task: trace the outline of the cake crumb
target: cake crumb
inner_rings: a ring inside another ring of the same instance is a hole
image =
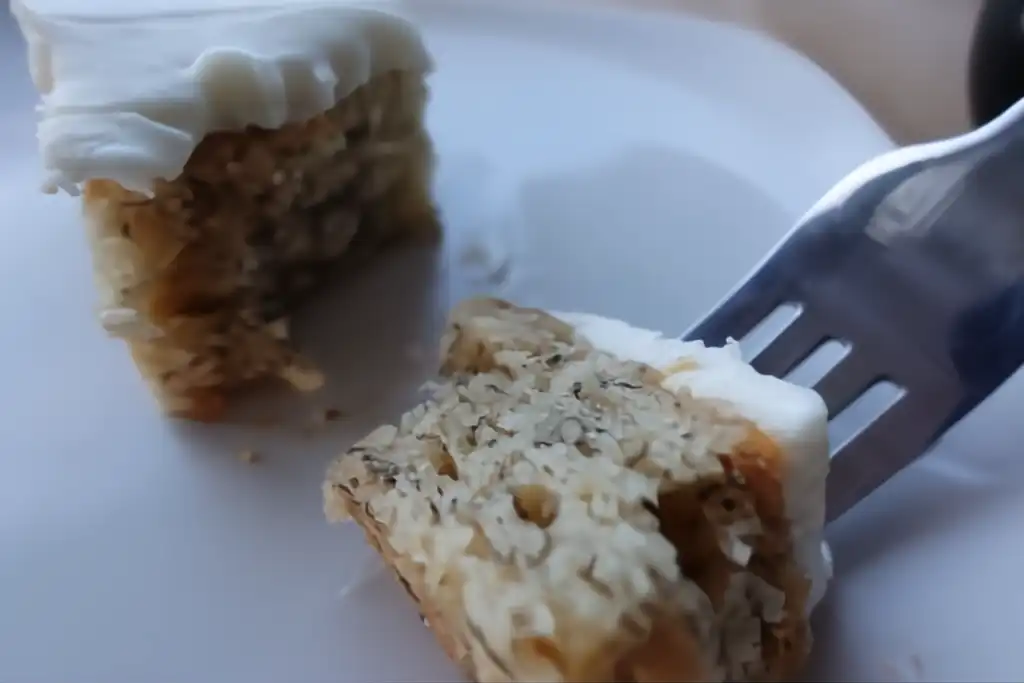
[[[326,407],[328,408],[319,409],[312,415],[310,422],[303,431],[308,433],[312,433],[323,428],[329,423],[342,419],[345,415],[340,409],[333,407]]]
[[[267,330],[274,339],[281,341],[288,340],[290,335],[289,330],[289,322],[287,318],[280,318],[267,325]]]
[[[325,384],[325,379],[321,372],[315,369],[295,364],[283,368],[280,372],[280,377],[286,381],[299,391],[307,393],[320,389]]]
[[[251,449],[244,449],[238,453],[238,459],[245,464],[252,465],[258,464],[261,460],[260,455]]]

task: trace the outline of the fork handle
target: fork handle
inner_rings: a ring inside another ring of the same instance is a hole
[[[964,312],[952,330],[950,345],[952,359],[968,393],[963,410],[951,417],[950,427],[1024,364],[1024,277],[987,300]]]

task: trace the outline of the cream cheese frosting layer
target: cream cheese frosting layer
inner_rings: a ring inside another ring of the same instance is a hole
[[[827,427],[827,408],[818,393],[759,373],[742,359],[738,345],[716,348],[666,337],[658,332],[634,327],[624,322],[589,314],[552,312],[556,316],[574,327],[578,333],[597,348],[623,359],[646,363],[665,374],[664,387],[671,391],[689,390],[695,397],[716,402],[726,409],[749,420],[775,441],[786,458],[786,477],[783,488],[797,560],[812,584],[808,607],[814,607],[823,596],[832,574],[831,556],[823,535],[825,516],[825,482],[829,467],[829,449]]]
[[[396,12],[399,6],[386,2],[270,2],[230,0],[202,8],[160,0],[155,2],[102,0],[75,6],[71,0],[12,0],[11,9],[27,41],[31,75],[41,97],[37,138],[47,175],[44,190],[76,193],[82,182],[99,178],[113,180],[132,191],[149,192],[155,179],[176,179],[198,143],[211,131],[243,129],[247,124],[275,129],[289,122],[302,121],[322,113],[376,75],[395,69],[427,73],[433,64],[415,27]]]

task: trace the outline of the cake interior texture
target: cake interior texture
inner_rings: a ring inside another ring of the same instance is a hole
[[[776,681],[793,677],[802,666],[812,643],[807,621],[809,581],[796,560],[782,483],[785,456],[769,437],[742,417],[661,386],[662,375],[650,366],[620,359],[594,348],[569,325],[543,312],[482,299],[458,307],[443,342],[443,379],[429,387],[427,400],[404,415],[399,424],[380,427],[331,464],[324,486],[325,512],[331,520],[354,519],[412,597],[448,655],[476,681]]]
[[[111,180],[91,180],[84,185],[83,200],[101,298],[103,324],[111,333],[128,341],[135,361],[166,411],[193,419],[216,420],[223,416],[231,392],[262,379],[281,378],[306,391],[323,383],[318,371],[301,357],[289,338],[288,318],[328,274],[343,270],[395,240],[434,240],[439,231],[429,190],[434,155],[422,121],[428,93],[422,73],[392,70],[376,76],[319,116],[271,130],[252,127],[209,134],[198,144],[179,178],[155,182],[151,196],[129,191]]]

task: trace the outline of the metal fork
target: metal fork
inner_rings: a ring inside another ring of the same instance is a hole
[[[829,340],[841,341],[849,352],[813,386],[827,403],[830,421],[882,379],[902,389],[900,397],[876,419],[842,443],[834,444],[827,490],[827,520],[832,521],[916,459],[1024,364],[1024,99],[988,125],[960,137],[896,150],[871,160],[846,177],[811,208],[782,242],[707,316],[683,336],[719,345],[731,338],[741,341],[781,305],[794,304],[800,313],[751,363],[762,372],[783,378]]]

